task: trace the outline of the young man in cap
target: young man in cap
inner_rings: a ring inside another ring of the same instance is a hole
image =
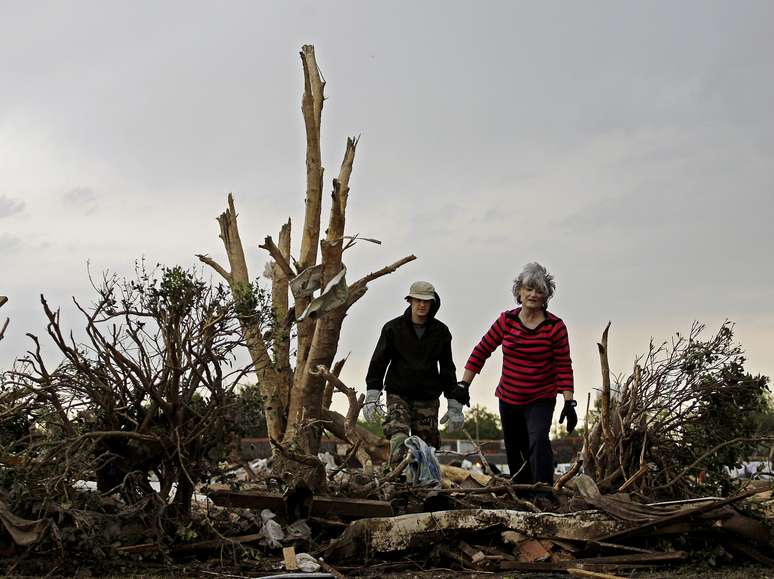
[[[421,280],[412,284],[405,299],[410,303],[403,315],[391,320],[384,325],[370,363],[366,379],[367,394],[363,412],[364,419],[371,423],[383,417],[384,434],[390,441],[390,460],[394,465],[405,452],[404,442],[410,434],[417,435],[429,445],[438,448],[440,443],[438,427],[439,398],[443,392],[448,400],[448,410],[441,423],[449,422],[449,431],[461,430],[464,420],[462,409],[464,403],[469,403],[467,388],[457,383],[451,348],[451,333],[446,325],[434,317],[440,306],[440,299],[432,284]],[[386,418],[379,402],[382,388],[386,389],[387,411]]]

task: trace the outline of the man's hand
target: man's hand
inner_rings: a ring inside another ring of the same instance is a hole
[[[448,400],[455,400],[461,404],[464,405],[470,406],[469,382],[463,381],[458,382],[455,386],[452,387],[444,394]]]
[[[454,399],[448,399],[448,410],[441,419],[439,423],[444,424],[448,422],[448,432],[455,432],[461,430],[464,424],[463,404]]]
[[[366,400],[362,410],[363,417],[366,422],[372,423],[382,419],[386,416],[380,401],[381,391],[368,389],[366,395]]]
[[[575,409],[577,402],[574,400],[565,400],[564,406],[560,414],[559,423],[562,424],[566,417],[567,421],[566,429],[568,433],[572,433],[576,426],[578,421]]]

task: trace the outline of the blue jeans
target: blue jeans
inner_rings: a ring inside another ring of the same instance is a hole
[[[512,482],[527,484],[538,482],[553,484],[554,460],[549,436],[556,399],[547,397],[525,405],[511,405],[500,400],[499,407],[509,468],[511,477],[518,473]]]

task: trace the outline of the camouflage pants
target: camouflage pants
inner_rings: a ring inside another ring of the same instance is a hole
[[[390,463],[395,464],[400,461],[405,454],[405,447],[403,443],[410,434],[418,436],[424,440],[428,445],[438,448],[440,444],[440,437],[438,427],[439,399],[423,400],[409,400],[394,394],[386,393],[387,413],[383,425],[384,434],[390,441]]]

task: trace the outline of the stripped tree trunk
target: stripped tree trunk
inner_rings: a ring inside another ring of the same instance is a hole
[[[313,454],[317,453],[322,432],[319,420],[322,408],[326,378],[319,374],[311,373],[319,366],[330,367],[337,350],[342,324],[347,308],[346,304],[316,321],[305,369],[301,374],[300,382],[295,383],[291,395],[288,430],[285,437],[292,436],[297,425],[290,423],[290,417],[302,415],[310,422],[310,426],[303,434],[302,447]],[[349,180],[352,169],[357,141],[350,138],[347,142],[347,147],[338,179],[334,179],[330,217],[326,238],[321,244],[323,271],[322,283],[323,287],[341,271],[346,206],[349,189]],[[294,404],[303,408],[303,413],[294,412]]]
[[[271,341],[264,339],[258,318],[248,312],[241,318],[242,328],[264,399],[269,436],[274,448],[276,471],[300,483],[319,480],[317,453],[323,428],[352,443],[361,445],[356,454],[365,461],[365,452],[381,460],[387,453],[381,439],[353,425],[356,415],[347,419],[329,409],[333,387],[326,372],[318,372],[318,367],[330,368],[336,354],[343,321],[349,308],[365,294],[371,281],[388,274],[415,258],[412,254],[366,276],[347,286],[346,298],[331,309],[323,309],[299,319],[313,300],[313,291],[298,291],[291,306],[288,299],[289,289],[296,287],[294,277],[319,272],[321,289],[343,271],[342,254],[354,241],[344,246],[347,202],[357,143],[355,138],[348,138],[343,161],[338,176],[333,181],[332,201],[325,239],[320,243],[323,168],[321,163],[320,134],[325,83],[318,67],[313,46],[305,45],[301,51],[304,79],[302,109],[306,132],[306,204],[299,259],[295,260],[290,253],[291,221],[283,225],[276,245],[269,235],[262,246],[274,260],[271,267],[273,321]],[[229,194],[228,209],[217,219],[231,269],[230,273],[208,256],[198,255],[199,259],[213,268],[229,283],[237,306],[253,294],[237,226],[233,197]],[[293,322],[296,326],[297,345],[294,367],[291,363],[289,337]],[[321,247],[321,263],[318,265],[318,243]]]
[[[300,53],[303,67],[304,81],[304,92],[302,98],[302,109],[306,134],[306,192],[304,225],[299,258],[299,273],[316,264],[320,231],[323,169],[321,159],[320,144],[321,122],[325,84],[316,61],[314,46],[304,45]],[[293,382],[294,389],[300,388],[306,369],[306,361],[314,329],[314,322],[309,318],[297,324],[297,346],[296,369]],[[288,417],[293,433],[300,418],[301,406],[291,407]],[[311,299],[305,296],[296,300],[296,312],[298,316],[306,309]]]

